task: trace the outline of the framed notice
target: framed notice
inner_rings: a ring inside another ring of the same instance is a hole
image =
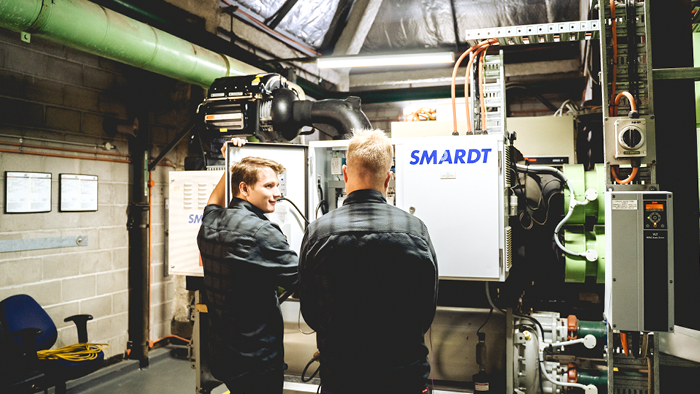
[[[97,211],[97,198],[98,176],[92,175],[68,174],[59,174],[59,212],[76,212]]]
[[[6,214],[13,213],[39,213],[51,211],[52,173],[24,172],[5,171],[5,198],[4,211]]]

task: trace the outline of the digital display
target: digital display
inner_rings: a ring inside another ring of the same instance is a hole
[[[663,204],[659,203],[649,203],[644,206],[646,206],[646,210],[663,210],[664,208]]]

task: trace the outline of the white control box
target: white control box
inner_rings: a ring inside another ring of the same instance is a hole
[[[396,205],[423,220],[427,227],[437,255],[439,276],[444,279],[503,281],[507,278],[512,258],[510,239],[510,228],[507,221],[507,201],[505,148],[503,135],[477,135],[473,136],[425,137],[394,139],[396,159]]]
[[[223,175],[223,171],[170,171],[169,176],[168,243],[168,256],[169,272],[173,274],[192,276],[203,276],[203,270],[197,244],[197,235],[201,226],[202,215],[207,202],[214,188]]]

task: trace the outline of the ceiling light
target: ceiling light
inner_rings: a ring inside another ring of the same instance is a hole
[[[454,52],[440,52],[438,53],[427,53],[405,54],[367,56],[324,57],[316,59],[318,68],[342,68],[365,67],[390,66],[419,65],[447,63],[454,63]]]

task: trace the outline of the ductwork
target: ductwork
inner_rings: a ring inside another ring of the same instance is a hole
[[[260,73],[262,70],[223,54],[216,53],[86,0],[0,0],[0,26],[17,32],[26,32],[74,48],[189,83],[208,88],[216,78]]]

